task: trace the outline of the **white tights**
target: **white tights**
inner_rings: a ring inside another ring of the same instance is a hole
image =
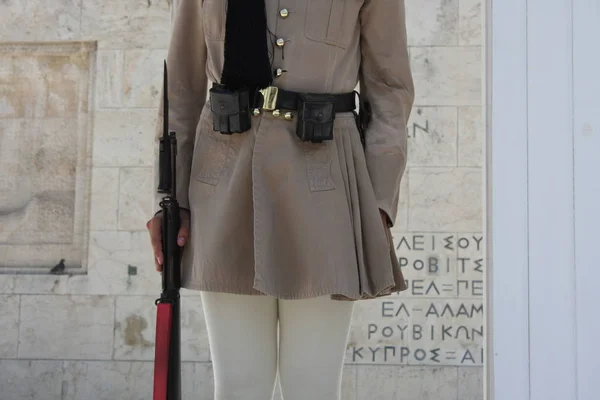
[[[283,400],[339,400],[345,350],[354,302],[330,300],[329,296],[298,300],[281,300],[268,296],[240,295],[212,292],[201,292],[208,333],[215,383],[215,400],[272,400],[278,371]],[[278,320],[279,324],[279,347],[278,342]]]

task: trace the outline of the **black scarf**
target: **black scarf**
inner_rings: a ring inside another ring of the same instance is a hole
[[[271,84],[273,77],[269,55],[265,0],[227,0],[226,29],[225,39],[224,64],[220,83],[232,90],[243,88],[248,88],[251,94],[258,89],[267,87]]]

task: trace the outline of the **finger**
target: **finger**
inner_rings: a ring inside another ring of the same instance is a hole
[[[182,221],[182,225],[178,233],[178,237],[177,241],[179,246],[183,246],[184,245],[188,242],[189,236],[189,223],[187,224],[183,222]]]
[[[163,264],[162,241],[162,231],[161,227],[162,223],[162,218],[156,217],[151,220],[149,227],[149,231],[155,260],[155,262],[159,267]]]
[[[155,251],[154,254],[155,265],[156,265],[158,271],[162,271],[163,257],[162,251]]]
[[[159,249],[154,251],[154,255],[155,261],[158,265],[162,266],[163,262],[163,255],[162,250]],[[160,246],[160,245],[161,244],[157,245]],[[155,247],[155,245],[152,246]]]

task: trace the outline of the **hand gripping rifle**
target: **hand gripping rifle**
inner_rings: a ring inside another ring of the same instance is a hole
[[[157,310],[155,352],[154,375],[154,400],[181,400],[181,357],[180,314],[180,272],[181,250],[177,243],[177,236],[181,225],[180,208],[176,198],[176,161],[177,145],[175,132],[169,132],[168,117],[167,66],[165,60],[163,89],[164,93],[163,135],[159,142],[159,178],[158,193],[166,193],[160,204],[162,211],[162,246],[163,254],[162,277],[162,291],[160,297],[155,302]]]

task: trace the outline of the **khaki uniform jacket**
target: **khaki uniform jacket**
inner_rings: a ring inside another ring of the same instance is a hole
[[[182,265],[182,286],[189,289],[244,294],[265,294],[284,299],[295,299],[327,295],[336,300],[353,300],[377,297],[407,289],[395,253],[390,230],[382,224],[379,209],[387,213],[391,227],[396,219],[400,182],[405,170],[407,149],[407,123],[414,96],[407,46],[404,0],[266,0],[267,19],[272,41],[280,37],[285,41],[283,46],[273,45],[273,68],[285,71],[274,79],[274,85],[288,90],[317,93],[352,92],[360,81],[361,96],[372,103],[373,119],[366,133],[366,148],[362,146],[352,112],[337,113],[334,125],[334,140],[318,143],[302,142],[295,134],[296,123],[264,111],[253,117],[251,130],[241,134],[225,135],[213,130],[206,89],[221,76],[225,34],[226,0],[179,0],[175,8],[167,60],[169,84],[169,128],[176,132],[178,141],[176,194],[181,206],[191,210],[190,239],[184,250]],[[158,118],[156,138],[162,134],[162,104]]]

